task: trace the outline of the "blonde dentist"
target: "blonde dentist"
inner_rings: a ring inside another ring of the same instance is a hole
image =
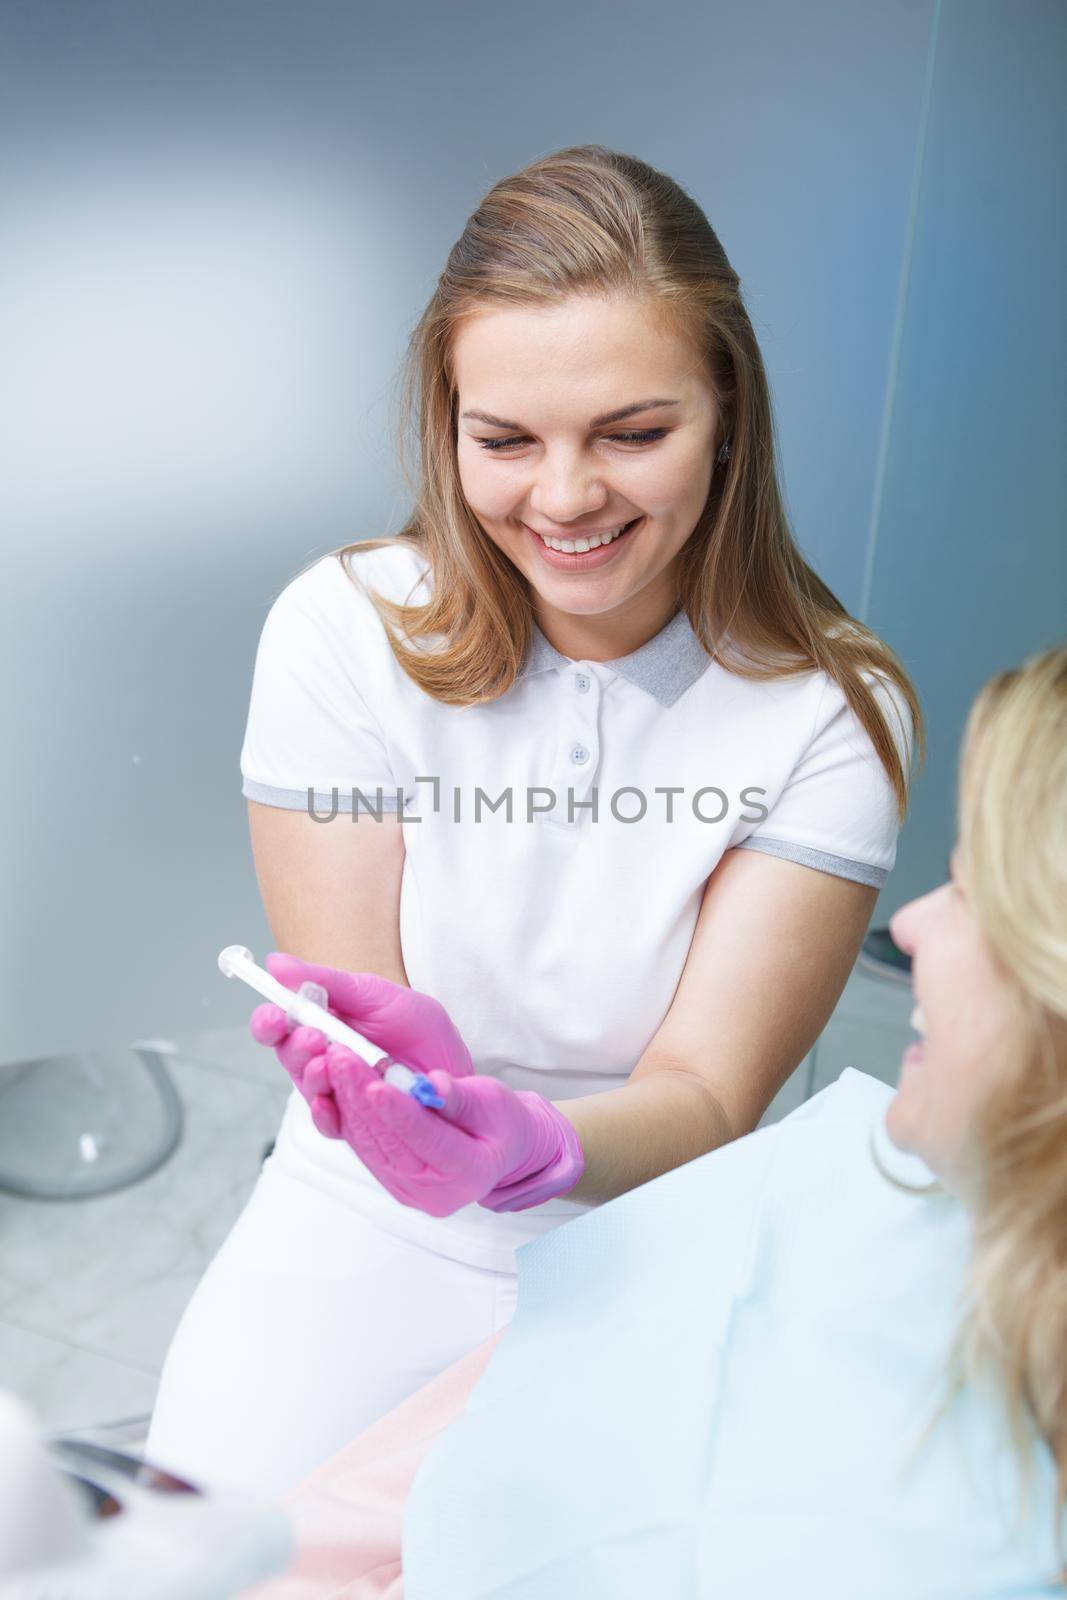
[[[274,600],[260,638],[241,762],[258,881],[279,952],[266,963],[290,987],[316,974],[339,1015],[406,1064],[453,1079],[447,1111],[425,1113],[443,1150],[425,1164],[355,1058],[328,1063],[321,1040],[260,1011],[255,1024],[296,1082],[272,1153],[245,1208],[189,1303],[167,1357],[146,1452],[175,1469],[284,1491],[394,1405],[508,1322],[514,1308],[516,1246],[754,1128],[834,1011],[894,858],[922,716],[908,676],[887,646],[848,614],[793,544],[777,485],[769,388],[738,280],[700,207],[667,177],[632,157],[588,145],[559,152],[496,184],[467,223],[411,342],[421,469],[414,514],[396,538],[360,542],[315,561]]]

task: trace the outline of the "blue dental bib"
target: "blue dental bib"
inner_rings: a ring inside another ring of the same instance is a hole
[[[405,1600],[857,1600],[1013,1600],[1060,1595],[1052,1513],[1056,1473],[1047,1447],[1034,1439],[1032,1499],[1020,1501],[1018,1473],[996,1394],[962,1393],[923,1446],[919,1438],[942,1398],[970,1244],[970,1217],[950,1194],[906,1194],[876,1170],[869,1140],[888,1169],[912,1185],[933,1179],[924,1164],[895,1150],[884,1133],[884,1113],[893,1089],[850,1068],[837,1081],[785,1119],[672,1171],[520,1248],[518,1310],[459,1419],[425,1456],[407,1502],[403,1547]]]

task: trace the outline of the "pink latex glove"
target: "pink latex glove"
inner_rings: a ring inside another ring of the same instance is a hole
[[[286,953],[272,952],[265,957],[264,967],[280,982],[296,993],[304,981],[319,983],[327,992],[329,1010],[400,1062],[419,1072],[442,1070],[457,1078],[475,1072],[470,1053],[443,1006],[434,997],[370,973],[355,973],[304,962]],[[271,1002],[257,1006],[250,1017],[250,1031],[258,1043],[274,1048],[279,1061],[307,1101],[317,1130],[328,1138],[342,1137],[340,1114],[325,1070],[326,1037],[320,1030],[303,1025],[292,1028],[283,1010]]]
[[[533,1091],[514,1091],[493,1077],[477,1075],[455,1078],[445,1071],[431,1070],[428,1078],[446,1103],[440,1110],[427,1107],[393,1085],[385,1083],[361,1057],[342,1046],[329,1044],[325,1057],[326,1069],[340,1115],[342,1136],[385,1186],[399,1201],[440,1218],[476,1201],[495,1211],[514,1211],[532,1206],[575,1187],[584,1170],[584,1155],[574,1126],[550,1101]]]

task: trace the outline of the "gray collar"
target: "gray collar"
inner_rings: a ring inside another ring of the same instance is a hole
[[[600,663],[649,693],[662,705],[670,706],[699,678],[711,663],[711,658],[694,633],[684,609],[677,612],[659,632],[637,650],[623,657]],[[522,677],[551,668],[574,666],[574,661],[556,650],[534,621],[530,648],[518,675]]]

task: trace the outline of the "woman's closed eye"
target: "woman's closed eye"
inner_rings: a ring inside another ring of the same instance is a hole
[[[631,431],[607,436],[612,442],[620,442],[632,445],[642,445],[656,442],[665,435],[668,430],[662,428],[656,429]],[[491,438],[480,438],[475,441],[482,447],[492,452],[510,448],[528,441],[528,436],[514,436],[501,439]]]

